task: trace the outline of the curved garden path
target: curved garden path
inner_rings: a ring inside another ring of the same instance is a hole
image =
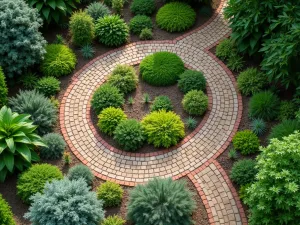
[[[226,174],[215,159],[226,149],[238,127],[241,119],[242,109],[241,97],[237,91],[234,77],[224,64],[217,59],[208,50],[230,32],[223,18],[222,12],[225,2],[222,1],[214,16],[201,27],[172,41],[149,41],[133,43],[107,53],[95,59],[82,68],[74,77],[63,98],[60,108],[60,124],[64,138],[75,155],[85,164],[91,168],[97,177],[106,180],[111,180],[124,185],[133,186],[138,183],[142,183],[156,176],[179,178],[187,175],[194,183],[205,205],[209,218],[210,224],[247,224],[244,212],[236,192]],[[99,137],[91,121],[90,114],[90,100],[94,91],[102,84],[117,64],[136,65],[146,56],[157,51],[167,51],[176,53],[180,56],[188,68],[203,71],[209,86],[208,93],[210,100],[209,109],[199,127],[174,148],[165,151],[143,154],[122,152],[110,146]]]

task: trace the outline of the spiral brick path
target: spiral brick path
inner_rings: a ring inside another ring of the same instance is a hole
[[[230,71],[207,50],[212,47],[231,31],[222,17],[223,1],[220,6],[212,18],[200,28],[172,41],[159,41],[141,42],[130,44],[124,47],[107,53],[93,60],[80,70],[74,77],[62,100],[60,110],[60,118],[61,130],[66,141],[73,152],[81,161],[92,169],[97,177],[106,180],[112,180],[121,184],[131,186],[145,182],[151,178],[158,176],[163,177],[172,177],[176,179],[187,175],[194,183],[206,207],[211,224],[247,224],[245,216],[236,192],[224,171],[215,159],[226,149],[239,125],[242,112],[242,104],[240,95],[236,90],[234,78]],[[208,93],[211,100],[208,111],[198,128],[174,148],[165,151],[143,154],[123,152],[110,146],[99,137],[91,121],[90,114],[90,100],[93,93],[105,80],[117,64],[123,64],[134,65],[139,63],[145,56],[158,51],[167,51],[177,53],[189,68],[202,71],[206,77],[209,87]]]

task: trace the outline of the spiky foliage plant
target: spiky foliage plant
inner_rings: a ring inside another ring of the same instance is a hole
[[[195,129],[197,126],[197,120],[192,117],[188,117],[185,121],[186,127],[191,130]]]
[[[22,84],[25,89],[31,89],[35,88],[37,83],[39,79],[36,73],[33,73],[29,72],[22,75],[21,74],[20,80],[19,80],[21,84]]]
[[[86,45],[84,45],[81,49],[82,56],[86,59],[90,59],[94,57],[95,53],[95,51],[93,47],[91,46],[93,45],[88,44]]]
[[[259,136],[263,135],[266,131],[266,122],[265,124],[264,120],[260,119],[254,119],[251,123],[250,125],[252,132]]]

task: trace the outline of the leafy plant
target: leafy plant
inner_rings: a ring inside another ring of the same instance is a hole
[[[124,4],[124,0],[112,0],[112,8],[117,14],[121,15],[122,9],[123,11]]]
[[[6,83],[5,75],[4,74],[1,67],[0,68],[0,107],[1,107],[7,104],[8,90]]]
[[[230,57],[232,53],[232,52],[236,52],[236,49],[234,43],[231,39],[224,39],[217,45],[216,50],[216,56],[222,60],[228,60]]]
[[[151,30],[153,27],[152,21],[150,17],[143,15],[138,15],[134,17],[130,20],[129,27],[131,32],[135,34],[140,34],[143,29],[147,28]]]
[[[16,222],[14,221],[13,214],[11,210],[11,208],[2,196],[0,193],[0,224],[3,225],[16,225]],[[122,225],[121,223],[120,225]]]
[[[173,111],[173,106],[171,101],[169,97],[167,96],[162,96],[164,95],[160,96],[159,96],[155,98],[150,108],[151,112],[156,111],[162,110],[169,111]]]
[[[236,53],[232,53],[228,60],[228,61],[227,65],[230,70],[238,72],[242,70],[244,66],[244,64],[243,57],[239,55]]]
[[[202,72],[197,71],[193,70],[187,70],[179,76],[178,86],[180,90],[184,93],[186,93],[192,90],[200,90],[204,91],[206,88],[206,80]]]
[[[50,99],[51,102],[58,111],[59,108],[59,104],[60,106],[59,100],[57,99],[53,96],[51,96]]]
[[[39,78],[38,77],[35,73],[28,72],[23,75],[21,75],[20,80],[19,80],[21,84],[22,84],[25,89],[31,89],[35,88],[35,87],[37,83]]]
[[[80,164],[75,166],[70,169],[69,169],[67,177],[70,179],[68,180],[77,180],[81,178],[90,186],[92,185],[94,178],[94,176],[92,172],[87,166]]]
[[[249,159],[246,159],[235,162],[230,173],[230,177],[236,184],[241,185],[245,185],[251,183],[252,183],[255,181],[255,177],[258,172],[258,171],[256,168],[256,162],[253,160]]]
[[[103,221],[101,225],[124,225],[126,221],[121,218],[121,217],[114,215],[116,216],[109,216]]]
[[[155,1],[153,0],[133,0],[133,1],[130,7],[131,12],[136,15],[152,15],[154,12],[156,7],[155,5]]]
[[[122,198],[124,192],[122,188],[119,184],[110,181],[106,181],[106,182],[100,185],[97,190],[97,198],[103,200],[104,204],[104,207],[110,207],[117,206],[121,204]]]
[[[293,133],[297,130],[299,130],[300,132],[300,121],[294,120],[284,120],[284,121],[277,125],[272,128],[269,136],[268,137],[269,140],[276,138],[280,140],[282,140],[284,136],[285,137],[288,136]]]
[[[72,161],[71,158],[70,153],[66,152],[64,152],[63,156],[63,160],[65,165],[70,165]]]
[[[43,159],[51,160],[58,159],[62,157],[65,149],[66,147],[66,143],[61,135],[56,133],[50,133],[45,135],[44,134],[43,139],[44,143],[47,145],[47,149],[46,147],[41,147],[40,150],[40,157]]]
[[[294,119],[295,117],[296,108],[295,104],[291,101],[281,101],[279,109],[279,112],[278,119],[281,121],[289,119]]]
[[[35,87],[35,88],[39,93],[43,94],[47,97],[54,96],[60,91],[60,81],[54,77],[44,77],[39,80],[38,81]]]
[[[128,103],[131,105],[135,104],[134,103],[134,99],[131,95],[129,98],[128,96]]]
[[[192,90],[185,94],[182,101],[183,109],[191,115],[203,115],[207,109],[208,107],[208,98],[203,92],[203,91]]]
[[[185,124],[188,129],[192,130],[196,128],[197,126],[197,120],[191,117],[189,117],[185,120]]]
[[[258,138],[252,131],[248,130],[244,130],[242,131],[238,131],[234,136],[232,142],[233,140],[233,143],[234,149],[239,150],[240,150],[243,155],[248,155],[254,153],[258,151],[260,145],[260,141]]]
[[[86,11],[94,20],[95,21],[99,20],[98,19],[108,15],[111,13],[108,7],[102,3],[100,2],[93,2],[87,6]]]
[[[64,40],[63,36],[58,34],[57,36],[56,34],[56,37],[53,43],[56,44],[60,44],[65,45],[66,43],[65,38]]]
[[[228,157],[232,160],[236,160],[238,156],[237,155],[237,151],[233,148],[231,149],[230,149],[228,153]]]
[[[260,119],[255,119],[251,122],[250,126],[253,133],[259,136],[262,136],[266,131],[266,122],[265,124],[264,120]]]
[[[86,59],[90,59],[94,57],[95,51],[93,47],[89,44],[86,44],[88,45],[84,45],[81,49],[81,52],[84,58]]]
[[[148,28],[143,28],[145,29],[142,29],[140,34],[139,37],[141,40],[149,40],[153,39],[153,35],[152,30]]]
[[[151,102],[151,98],[149,94],[148,93],[144,93],[143,96],[143,101],[146,105],[147,104]]]

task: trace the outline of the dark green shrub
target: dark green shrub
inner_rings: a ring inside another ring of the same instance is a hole
[[[103,0],[104,4],[110,7],[112,6],[112,0],[104,0],[104,2]]]
[[[104,207],[111,207],[120,205],[122,200],[123,194],[124,192],[122,188],[119,184],[110,181],[106,181],[106,182],[102,184],[98,187],[97,192],[98,199],[100,199],[104,201]]]
[[[241,71],[243,69],[244,65],[243,57],[238,54],[234,52],[230,55],[230,56],[227,63],[227,67],[231,70],[237,72]]]
[[[37,83],[35,88],[38,92],[43,94],[47,97],[54,96],[60,91],[60,81],[54,77],[42,77]]]
[[[123,19],[122,19],[117,15],[113,15],[109,16],[105,16],[102,18],[98,19],[95,26],[96,30],[96,35],[101,43],[108,46],[119,46],[123,44],[128,40],[129,34],[129,28],[128,26]]]
[[[167,112],[164,110],[159,111],[155,111],[144,117],[142,121],[142,125],[144,129],[147,140],[149,144],[154,144],[155,147],[163,147],[167,148],[178,143],[178,141],[182,139],[185,136],[184,125],[179,116],[172,112],[171,111]]]
[[[16,225],[16,222],[14,221],[13,214],[10,207],[7,202],[3,198],[1,194],[0,195],[0,224],[3,225]]]
[[[191,115],[203,115],[207,109],[208,107],[208,98],[203,92],[203,91],[192,90],[185,94],[182,101],[183,109]]]
[[[86,183],[90,186],[92,185],[94,178],[94,176],[90,169],[87,166],[80,164],[69,169],[67,177],[71,180],[77,180],[81,178],[85,180]]]
[[[202,72],[197,71],[193,70],[187,70],[179,76],[178,86],[180,90],[184,93],[186,93],[192,90],[200,90],[204,91],[206,88],[206,80]]]
[[[151,112],[156,111],[163,110],[167,111],[171,111],[173,110],[173,106],[171,101],[169,97],[167,96],[159,96],[155,98],[150,108]]]
[[[122,121],[127,119],[127,117],[125,113],[119,108],[109,107],[102,110],[98,117],[99,119],[97,124],[100,130],[105,133],[109,135],[112,135],[116,128]]]
[[[261,92],[254,94],[249,103],[249,116],[253,118],[260,118],[269,121],[274,119],[277,117],[279,108],[280,101],[278,97],[270,91],[263,91],[265,92]]]
[[[258,138],[252,131],[248,130],[244,130],[242,131],[238,131],[234,136],[232,141],[235,149],[241,151],[242,155],[246,155],[257,152],[259,148],[260,144],[260,140]]]
[[[140,123],[137,121],[133,119],[128,119],[130,120],[125,120],[120,123],[116,128],[114,132],[114,138],[121,147],[123,149],[126,151],[135,151],[142,146],[145,140],[145,135],[142,127]]]
[[[119,89],[108,84],[103,84],[97,89],[93,95],[91,103],[92,107],[98,115],[103,109],[104,109],[108,107],[113,107],[117,108],[121,107],[124,103],[124,97],[122,93],[120,93]]]
[[[75,55],[71,49],[64,45],[55,44],[51,44],[46,47],[47,54],[46,52],[46,54],[44,60],[41,65],[41,69],[42,73],[46,76],[51,76],[58,77],[70,74],[75,68],[75,67],[77,60]]]
[[[295,117],[295,113],[297,108],[296,108],[295,104],[291,101],[281,101],[279,109],[279,112],[278,119],[281,121],[289,119],[294,119]]]
[[[133,0],[133,1],[130,7],[131,12],[136,15],[150,15],[154,13],[156,7],[155,5],[155,1],[153,0]]]
[[[108,7],[102,3],[100,2],[93,2],[87,6],[86,11],[94,20],[95,21],[99,20],[98,19],[108,15],[111,13]]]
[[[129,27],[131,32],[135,34],[140,34],[143,29],[145,28],[152,29],[153,26],[151,18],[147,16],[143,15],[138,15],[134,17],[130,20],[130,22]]]
[[[185,124],[188,129],[192,130],[196,128],[197,126],[197,120],[191,117],[189,117],[185,120]]]
[[[253,132],[255,134],[259,136],[263,135],[266,131],[266,122],[265,124],[264,120],[260,119],[254,119],[251,123],[250,125],[251,129]]]
[[[153,39],[153,34],[152,30],[148,28],[143,28],[145,29],[142,29],[140,34],[139,37],[141,40],[149,40]]]
[[[269,136],[268,137],[269,141],[270,140],[274,138],[277,138],[278,140],[282,140],[284,136],[285,137],[288,136],[293,133],[297,130],[299,130],[300,132],[300,121],[294,120],[284,120],[284,121],[277,125],[272,128]]]
[[[224,39],[217,45],[216,50],[216,56],[222,60],[228,60],[230,57],[232,53],[236,51],[235,46],[232,40],[230,39]]]
[[[246,159],[244,160],[242,160],[235,162],[230,173],[230,178],[237,184],[241,186],[241,185],[245,185],[251,183],[252,183],[255,181],[255,177],[258,171],[255,167],[256,166],[256,162],[254,160]]]
[[[66,44],[66,40],[64,39],[62,35],[57,34],[55,40],[52,42],[55,44],[60,44],[65,45]]]
[[[116,13],[117,14],[121,15],[124,5],[125,1],[123,0],[112,0],[112,8]]]
[[[124,225],[126,221],[124,220],[120,217],[115,215],[116,216],[109,216],[100,224],[103,225]]]
[[[153,224],[176,225],[191,225],[193,222],[191,218],[192,213],[196,206],[193,199],[193,195],[186,187],[185,183],[181,181],[174,181],[170,178],[164,179],[155,178],[144,185],[138,185],[131,191],[129,199],[127,217],[135,224]]]
[[[0,108],[3,108],[1,107],[7,104],[8,90],[6,83],[5,75],[4,74],[1,67],[0,68]]]
[[[94,57],[95,51],[93,47],[89,44],[85,45],[81,48],[81,50],[82,56],[86,59],[90,59]]]
[[[31,202],[30,197],[36,194],[37,193],[42,193],[44,189],[45,184],[54,180],[58,180],[63,179],[63,175],[61,171],[60,171],[58,167],[50,165],[51,164],[36,164],[31,167],[26,171],[19,176],[17,183],[17,192],[18,196],[22,199],[22,201],[28,204],[32,203]]]
[[[156,16],[156,21],[158,25],[160,28],[169,32],[181,32],[186,30],[193,26],[195,22],[196,18],[196,14],[195,12],[188,4],[184,3],[176,2],[172,2],[174,3],[169,3],[160,8]]]
[[[247,195],[247,189],[252,185],[250,184],[252,183],[240,186],[239,192],[239,196],[241,200],[245,203],[244,201]]]
[[[261,91],[268,83],[267,77],[257,69],[255,68],[249,68],[244,71],[240,73],[237,80],[238,88],[244,96],[245,95],[252,95]]]
[[[62,156],[66,147],[66,143],[61,135],[56,133],[50,133],[43,136],[43,140],[47,147],[41,147],[40,150],[40,157],[43,159],[51,160],[60,159]]]
[[[140,72],[144,80],[148,83],[155,86],[164,86],[171,85],[176,83],[178,79],[180,74],[184,72],[184,63],[176,54],[168,52],[158,52],[153,54],[152,54],[145,57],[140,64]]]
[[[23,75],[21,75],[20,79],[20,83],[22,84],[25,89],[33,89],[35,88],[37,83],[39,79],[37,75],[34,73],[28,72],[30,73],[26,73]]]

